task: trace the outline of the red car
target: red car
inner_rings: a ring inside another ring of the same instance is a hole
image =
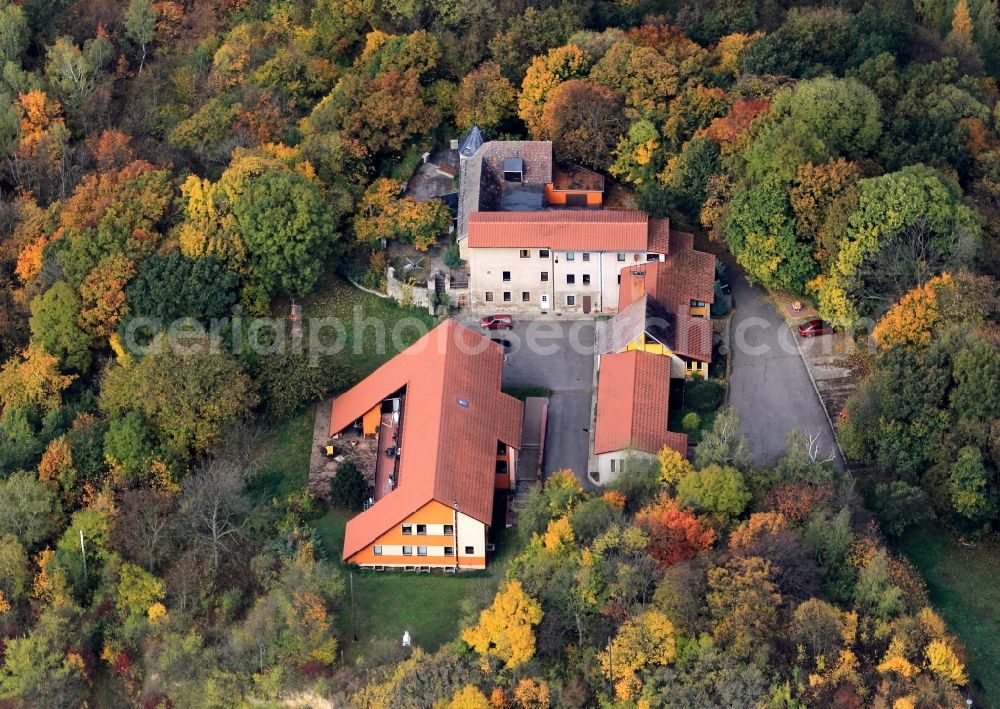
[[[512,316],[503,314],[485,315],[481,320],[481,328],[488,330],[511,330],[514,326]]]
[[[798,331],[801,337],[812,337],[829,334],[833,333],[833,325],[820,319],[814,319],[798,325]]]

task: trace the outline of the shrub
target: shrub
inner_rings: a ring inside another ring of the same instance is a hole
[[[452,244],[444,253],[442,259],[444,264],[449,268],[457,268],[465,265],[465,261],[460,256],[459,248],[457,244]]]
[[[701,418],[696,412],[690,412],[683,417],[681,424],[683,429],[687,434],[692,435],[696,434],[700,430],[701,422]]]
[[[706,380],[696,380],[687,384],[685,390],[685,402],[688,407],[700,412],[708,412],[716,410],[723,402],[725,395],[725,388],[717,382]]]

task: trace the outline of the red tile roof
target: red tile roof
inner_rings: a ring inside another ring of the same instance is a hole
[[[646,252],[649,241],[649,222],[646,213],[638,210],[553,210],[543,211],[475,212],[469,216],[468,247],[521,248],[549,248],[557,250],[601,251],[625,251]]]
[[[682,305],[686,313],[691,299],[710,303],[714,302],[715,260],[714,255],[693,249],[693,235],[684,232],[670,231],[669,236],[670,246],[664,261],[625,267],[620,271],[621,283],[618,308],[620,312],[646,292],[663,306],[672,310],[678,310]],[[641,272],[642,276],[632,275]]]
[[[670,376],[671,358],[631,349],[623,353],[601,355],[600,361],[594,446],[594,453],[599,454],[631,449],[656,454],[666,445],[686,455],[688,436],[668,431]]]
[[[343,558],[347,558],[433,499],[452,507],[457,502],[460,511],[487,524],[491,523],[497,440],[519,450],[524,404],[500,391],[504,352],[500,346],[451,320],[444,322],[344,394],[333,399],[330,429],[331,436],[349,427],[366,412],[403,387],[407,388],[399,444],[401,451],[397,488],[347,523]]]
[[[676,313],[673,350],[678,355],[705,362],[711,362],[713,334],[712,322],[708,319],[694,316],[680,312],[680,307]]]

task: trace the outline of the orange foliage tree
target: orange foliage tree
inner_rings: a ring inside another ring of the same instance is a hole
[[[95,337],[108,338],[115,332],[127,310],[125,286],[136,273],[135,265],[120,253],[114,253],[101,259],[95,268],[88,273],[80,289],[82,308],[78,318],[80,326]]]
[[[877,324],[872,334],[880,349],[886,350],[895,346],[910,347],[923,345],[930,341],[932,332],[939,319],[939,294],[943,290],[952,286],[952,277],[946,273],[932,279],[923,285],[914,288],[906,294],[884,314]]]
[[[639,511],[636,517],[636,525],[649,536],[647,551],[661,566],[665,567],[693,557],[699,552],[711,546],[716,538],[715,531],[705,525],[690,511],[681,509],[673,499],[664,495],[651,505]]]
[[[585,51],[574,45],[567,45],[550,50],[546,55],[537,57],[533,60],[526,73],[523,81],[521,94],[518,101],[519,115],[524,120],[533,136],[539,136],[543,133],[542,116],[546,104],[552,92],[563,82],[569,79],[583,77],[590,67],[591,58]]]

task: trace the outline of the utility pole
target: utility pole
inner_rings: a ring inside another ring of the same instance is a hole
[[[83,530],[81,529],[79,531],[81,550],[82,554],[83,570],[85,586],[88,582],[88,577],[86,557],[86,553]]]

